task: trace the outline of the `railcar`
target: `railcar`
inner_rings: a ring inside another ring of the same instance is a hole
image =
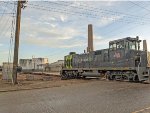
[[[65,56],[64,59],[64,65],[61,71],[61,78],[64,79],[76,78],[83,77],[83,78],[90,77],[100,77],[105,76],[110,80],[117,80],[136,81],[145,81],[149,79],[150,73],[150,64],[149,59],[150,53],[146,50],[141,50],[140,48],[140,44],[141,40],[139,40],[139,37],[134,38],[128,37],[125,38],[112,41],[109,42],[109,47],[110,48],[93,51],[87,53],[77,54],[74,52],[70,52],[70,54]]]

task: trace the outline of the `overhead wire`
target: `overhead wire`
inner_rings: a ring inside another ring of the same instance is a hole
[[[12,62],[12,58],[13,54],[12,56],[13,52],[12,54],[13,46],[13,45],[15,34],[15,21],[16,15],[15,17],[16,9],[15,4],[14,7],[13,11],[14,13],[12,15],[12,21],[11,28],[10,39],[9,52],[8,58],[8,62]]]
[[[36,4],[37,7],[35,7],[36,6],[32,4],[33,9],[34,8],[39,9],[42,7],[38,7],[40,5],[37,6]],[[50,11],[47,9],[43,9],[41,10]],[[132,23],[132,21],[128,23],[128,24]],[[140,24],[141,25],[146,25],[144,24]],[[57,11],[56,11],[54,12],[59,12]],[[66,11],[65,9],[64,11]],[[70,14],[69,12],[68,14]],[[138,24],[139,26],[139,22]],[[47,7],[46,6],[46,8],[47,8]],[[77,11],[77,13],[78,13],[78,12]],[[147,14],[146,13],[146,15],[147,15]],[[96,16],[96,18],[97,18],[97,17]],[[133,23],[134,23],[134,22],[133,21]]]
[[[1,22],[5,12],[6,12],[6,9],[4,9],[0,18],[0,22]],[[6,8],[8,4],[8,1],[5,6]]]
[[[136,28],[138,26],[143,25],[141,26],[148,25],[150,24],[142,24],[144,25],[140,24],[134,24],[133,27],[130,27],[129,26],[130,23],[128,23],[124,25],[120,25],[120,26],[116,28],[112,27],[114,28],[110,31],[104,33],[103,35],[115,36],[115,34],[111,35],[109,34],[112,33],[114,30],[116,32],[117,30],[117,35],[118,35],[126,31],[125,29],[123,32],[119,32],[118,34],[118,30],[119,31],[126,28],[127,27],[129,27],[128,30],[130,30]],[[142,15],[142,17],[148,16],[150,13],[145,13],[147,14]]]
[[[81,9],[89,11],[94,11],[91,13],[96,12],[103,13],[107,14],[118,15],[120,16],[121,14],[125,16],[129,16],[126,18],[132,18],[141,19],[139,20],[144,19],[148,21],[150,20],[150,18],[144,18],[141,16],[134,15],[122,12],[119,12],[105,9],[97,8],[88,6],[88,9],[86,5],[81,4],[79,5],[83,7],[71,6],[69,6],[77,9]],[[68,4],[63,4],[61,3],[66,3],[68,2],[61,1],[58,3],[59,2],[45,1],[41,1],[44,2],[60,5],[63,6],[68,6]],[[41,5],[35,4],[30,4],[32,3],[28,4],[28,5],[39,6],[39,7],[52,8],[53,5],[50,7],[51,6],[47,7]],[[3,2],[6,3],[8,2]],[[13,3],[8,3],[11,4]]]
[[[134,5],[146,10],[147,11],[150,13],[150,9],[148,9],[132,1],[128,1],[133,4],[134,4]]]
[[[53,2],[49,2],[52,3],[61,5],[63,4]],[[127,22],[127,24],[134,23],[136,22],[134,22],[130,21],[132,22]],[[145,25],[143,22],[141,25]],[[139,25],[141,23],[136,23]],[[66,4],[65,6],[67,6]],[[81,9],[83,9],[82,7]],[[76,8],[77,8],[77,7],[76,6]],[[135,15],[134,14],[134,16],[135,16]]]
[[[132,30],[138,27],[139,26],[141,25],[133,25],[132,27],[128,28],[128,30]],[[123,31],[116,34],[118,35],[113,34],[115,35],[110,35],[113,36],[118,36],[120,34],[125,32],[125,30]],[[145,13],[147,14],[141,15],[144,17],[150,15],[150,13]],[[143,8],[138,5],[135,6],[137,6],[145,10],[145,8]],[[129,3],[133,4],[132,2]],[[136,4],[134,4],[134,5],[135,5]],[[120,30],[120,29],[119,28],[119,30]],[[108,33],[107,32],[107,34],[108,34]]]
[[[47,11],[52,12],[50,11],[59,13],[63,14],[62,13],[70,15],[78,15],[84,17],[88,17],[93,18],[100,19],[101,16],[100,16],[96,14],[88,13],[86,14],[82,12],[77,11],[69,12],[65,9],[61,9],[55,8],[51,7],[53,8],[44,7],[40,5],[34,4],[29,4],[29,6],[27,7],[34,8],[40,10],[42,10]],[[128,20],[123,20],[119,19],[119,20],[113,17],[114,18],[106,17],[108,16],[103,16],[103,19],[112,19],[112,21],[117,21],[119,22],[132,23]],[[137,24],[141,24],[141,25],[150,23],[148,20],[147,22],[145,21],[138,22],[137,20],[133,22],[133,23]]]
[[[30,7],[41,10],[41,9],[46,11],[50,11],[58,13],[58,12],[61,13],[62,13],[62,12],[65,14],[70,14],[72,13],[68,12],[68,10],[64,10],[58,11],[58,9],[56,10],[51,10],[51,8],[46,8],[48,7],[41,8],[44,6],[35,6],[35,4],[30,5],[32,6],[28,6]],[[91,13],[87,14],[78,12],[76,12],[71,15],[74,15],[78,14],[84,17],[91,17]],[[99,18],[99,15],[92,15],[92,18],[97,18],[95,19]],[[54,9],[53,7],[52,9]],[[138,22],[137,24],[139,24]],[[63,11],[64,11],[65,12],[63,12]],[[145,24],[146,24],[146,23],[145,22]]]
[[[77,15],[78,14],[79,16],[86,17],[94,18],[101,19],[98,17],[102,17],[96,14],[93,14],[93,12],[92,13],[88,13],[86,14],[79,11],[76,11],[70,12],[64,8],[65,9],[59,9],[59,7],[56,8],[52,7],[46,7],[41,5],[35,4],[30,4],[32,3],[28,4],[28,5],[32,5],[28,7],[33,8],[41,10],[47,11],[51,12],[50,11],[54,12],[68,14],[69,16],[69,14],[73,15]],[[125,13],[115,11],[107,10],[103,9],[105,11],[107,12],[102,12],[100,13],[103,14],[105,13],[106,15],[108,11],[109,12],[108,14],[112,13],[112,14],[116,15],[117,14],[123,14],[125,15],[122,15],[127,17],[125,18],[136,18],[136,20],[134,20],[134,23],[137,24],[145,24],[149,23],[150,18],[145,18],[135,15],[133,15]],[[111,18],[113,17],[101,16],[105,19],[109,19],[107,18],[111,19],[110,18],[114,21],[123,22],[130,23],[130,21],[128,20],[124,20],[114,18],[116,17]],[[92,11],[98,12],[96,11],[98,10],[94,10],[96,9],[103,10],[98,8],[96,8]],[[63,6],[65,4],[55,3],[53,4],[58,4]],[[79,7],[79,9],[85,9],[80,7]],[[48,1],[42,1],[45,2],[50,2]],[[85,6],[82,4],[82,5],[80,4],[81,6]],[[72,6],[70,7],[74,7],[76,6]],[[89,12],[90,9],[88,9]],[[61,2],[63,2],[62,0]],[[4,3],[6,3],[5,1]],[[53,3],[52,1],[51,3]],[[10,4],[12,4],[11,2]],[[89,8],[89,6],[87,7]],[[77,6],[76,8],[78,8]],[[93,8],[92,6],[91,8]],[[127,16],[126,15],[129,15]],[[132,17],[129,17],[130,16]],[[141,21],[142,20],[144,21]]]
[[[15,20],[16,16],[15,15],[16,11],[15,4],[13,9],[12,13],[13,11],[12,17],[11,26],[10,27],[11,31],[10,36],[9,48],[8,59],[8,64],[7,68],[9,71],[7,73],[8,76],[11,77],[12,82],[13,82],[12,75],[12,67],[11,66],[13,54],[13,48],[15,33],[14,35],[15,29],[14,30],[15,26],[14,28],[15,24]]]
[[[0,13],[0,14],[5,15],[3,14],[7,14],[10,15],[8,14],[12,15],[14,13]]]
[[[84,9],[85,7],[88,11],[92,10],[90,11],[96,12],[108,14],[115,15],[119,15],[117,16],[123,15],[127,17],[125,18],[141,19],[139,20],[143,19],[149,21],[150,18],[144,18],[141,16],[130,14],[122,12],[115,11],[111,10],[98,8],[96,7],[92,7],[88,5],[87,7],[85,4],[82,4],[78,5],[83,7],[71,6],[72,7],[76,7],[77,8]],[[52,2],[50,3],[53,3],[61,5],[63,4]],[[65,1],[60,1],[63,2]],[[49,0],[48,2],[50,2]]]
[[[11,26],[7,26],[11,24],[11,15],[13,15],[15,13],[13,12],[14,10],[12,9],[15,9],[11,7],[8,9],[13,11],[10,12],[13,14],[9,15],[8,16],[7,14],[8,18],[7,17],[1,26],[0,25],[1,29],[0,37],[4,36],[8,31],[10,27]]]

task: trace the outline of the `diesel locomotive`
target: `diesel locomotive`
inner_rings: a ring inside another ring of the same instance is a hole
[[[61,78],[63,79],[78,78],[84,77],[82,78],[91,77],[104,77],[104,76],[110,80],[117,80],[136,81],[145,81],[149,80],[150,72],[150,52],[147,51],[147,49],[143,50],[140,49],[140,44],[141,40],[139,40],[139,37],[134,38],[128,37],[125,38],[112,41],[109,42],[109,47],[108,49],[104,49],[93,51],[87,53],[77,54],[74,52],[70,52],[70,54],[65,56],[64,59],[64,65],[61,71]]]

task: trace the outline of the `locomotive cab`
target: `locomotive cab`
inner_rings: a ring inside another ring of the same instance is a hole
[[[140,44],[141,40],[139,40],[138,36],[135,38],[128,37],[126,38],[112,41],[109,42],[109,50],[126,49],[124,50],[140,50]]]
[[[121,66],[126,67],[138,67],[141,61],[141,54],[142,52],[140,50],[140,45],[141,39],[140,41],[138,37],[134,38],[128,37],[126,38],[121,39],[112,41],[109,42],[109,54],[111,62],[113,60],[114,60],[118,63],[119,62],[125,62],[125,60],[127,61],[125,65],[122,64]]]

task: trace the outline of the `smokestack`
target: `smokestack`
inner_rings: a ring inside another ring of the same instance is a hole
[[[146,40],[143,40],[143,51],[147,51],[147,44]]]
[[[92,24],[89,24],[88,27],[88,43],[87,52],[89,52],[93,51],[93,31]]]

